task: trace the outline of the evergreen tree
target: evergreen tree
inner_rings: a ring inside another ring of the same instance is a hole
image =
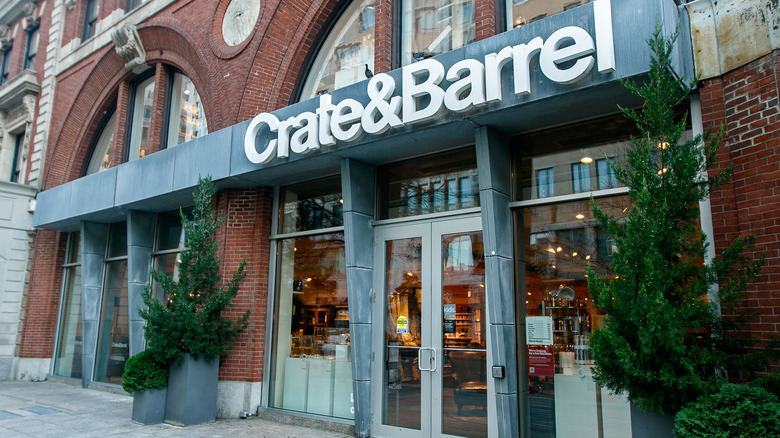
[[[704,264],[707,242],[699,227],[699,201],[706,199],[712,189],[729,180],[730,168],[718,173],[711,172],[721,143],[721,132],[710,132],[685,141],[687,115],[675,119],[675,107],[685,102],[692,87],[676,77],[671,68],[671,54],[674,38],[665,39],[657,29],[648,42],[652,55],[648,80],[640,84],[624,81],[623,85],[632,93],[644,99],[644,106],[638,111],[621,108],[625,116],[635,122],[641,134],[632,140],[624,167],[612,164],[619,182],[628,187],[632,205],[622,218],[609,217],[592,202],[595,216],[615,240],[617,248],[611,266],[614,275],[601,278],[589,267],[588,282],[594,305],[608,315],[605,326],[593,333],[590,344],[595,362],[595,380],[602,386],[619,393],[627,392],[629,399],[648,411],[673,413],[702,394],[713,392],[724,380],[724,369],[745,369],[744,364],[760,368],[766,361],[756,360],[764,351],[750,357],[749,338],[722,335],[751,316],[737,306],[748,281],[756,275],[764,259],[752,260],[743,256],[743,250],[753,243],[752,237],[736,240],[710,264]],[[734,317],[720,318],[721,310]]]
[[[240,283],[245,276],[246,260],[241,263],[229,282],[222,284],[216,252],[218,247],[215,234],[225,217],[217,217],[212,208],[212,198],[217,190],[209,178],[201,178],[193,194],[194,206],[191,220],[180,210],[186,248],[180,254],[178,281],[153,269],[152,277],[167,295],[165,303],[155,296],[151,286],[147,286],[142,296],[146,307],[138,312],[146,321],[145,333],[148,348],[159,362],[180,362],[182,353],[189,353],[211,359],[224,354],[231,348],[239,334],[246,328],[249,310],[237,321],[223,318],[221,314],[229,305],[238,292]]]

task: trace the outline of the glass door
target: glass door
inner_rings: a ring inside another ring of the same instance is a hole
[[[377,230],[376,265],[375,283],[378,287],[375,309],[374,351],[372,405],[373,418],[372,433],[381,436],[453,436],[486,437],[488,413],[486,306],[484,287],[484,259],[480,217],[384,227]]]

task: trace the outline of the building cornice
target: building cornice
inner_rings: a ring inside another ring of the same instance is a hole
[[[10,0],[4,3],[0,7],[0,25],[5,25],[9,26],[16,22],[21,17],[27,14],[25,10],[25,5],[32,3],[33,4],[37,4],[40,0]]]
[[[41,88],[37,81],[36,73],[31,70],[26,70],[10,80],[0,87],[0,111],[8,111],[21,105],[24,101],[24,97],[30,95],[37,96]]]

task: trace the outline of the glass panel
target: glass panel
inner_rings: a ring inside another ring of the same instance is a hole
[[[521,186],[522,200],[534,199],[557,195],[564,195],[578,192],[589,191],[594,187],[604,188],[597,176],[602,174],[598,167],[604,157],[609,157],[620,165],[625,159],[625,151],[631,142],[625,140],[585,147],[559,152],[524,155],[521,165],[519,182]],[[612,171],[611,176],[613,183],[612,187],[618,186]]]
[[[302,89],[301,100],[305,100],[361,81],[373,76],[374,68],[374,0],[353,1],[343,14],[328,36],[319,52]]]
[[[475,41],[475,13],[474,0],[409,0],[403,2],[402,20],[402,47],[401,60],[403,65],[407,65],[415,61],[430,57],[462,47]]]
[[[179,253],[170,253],[168,254],[158,255],[154,257],[154,269],[159,272],[171,278],[175,281],[178,281],[179,273]],[[153,281],[154,295],[159,301],[168,301],[167,293],[161,287],[160,283]]]
[[[282,191],[281,228],[280,232],[285,233],[320,229],[339,226],[343,226],[343,201],[341,197],[341,183],[339,177],[333,177],[285,187]]]
[[[82,378],[82,336],[81,313],[81,268],[78,266],[65,269],[64,277],[66,284],[64,291],[61,324],[54,374],[61,377]],[[78,234],[75,239],[71,240],[78,241]],[[72,245],[77,249],[79,245]]]
[[[448,211],[479,206],[479,189],[477,177],[476,158],[474,148],[415,159],[389,165],[380,170],[381,210],[380,218],[387,219]]]
[[[507,0],[507,10],[512,12],[508,16],[509,28],[515,28],[529,23],[564,11],[580,5],[588,3],[591,0]]]
[[[129,355],[128,292],[127,260],[106,263],[101,316],[99,330],[94,381],[110,383],[121,383],[125,362]]]
[[[535,317],[553,332],[552,345],[528,345],[530,422],[532,437],[572,436],[580,434],[596,433],[600,426],[605,436],[612,434],[623,435],[630,427],[630,414],[624,397],[617,397],[601,390],[590,377],[592,364],[588,348],[590,332],[604,324],[605,315],[592,307],[589,301],[586,270],[589,265],[600,275],[612,275],[608,269],[615,249],[611,240],[593,217],[589,199],[573,202],[547,205],[523,209],[525,248],[526,307],[528,317]],[[627,196],[596,198],[597,204],[607,215],[620,218],[630,204]],[[559,412],[565,412],[566,418],[555,418]]]
[[[482,231],[467,233],[442,236],[442,324],[444,347],[442,414],[443,433],[472,437],[487,437],[487,377],[485,317],[486,313],[484,279],[484,255]]]
[[[611,164],[616,159],[613,157],[610,157],[596,160],[597,175],[598,181],[598,189],[604,189],[613,188],[617,186],[617,182],[614,170]]]
[[[100,172],[109,168],[116,164],[111,162],[112,149],[111,147],[113,142],[114,136],[116,112],[114,112],[105,124],[95,145],[86,174],[87,175]]]
[[[129,161],[142,157],[151,152],[151,146],[148,142],[149,132],[153,107],[153,103],[155,84],[155,78],[152,76],[137,85],[135,91],[130,146],[128,160]]]
[[[184,247],[184,237],[179,210],[159,214],[157,220],[157,232],[155,246],[155,251],[162,251],[166,250],[179,249]]]
[[[171,106],[168,130],[168,139],[167,146],[172,147],[190,140],[206,135],[208,132],[206,119],[201,99],[191,80],[187,77],[179,73],[175,73],[173,77],[173,82],[170,108]]]
[[[349,317],[346,282],[346,269],[343,233],[335,233],[281,240],[280,245],[280,263],[277,288],[276,327],[272,365],[273,369],[269,404],[274,407],[297,411],[350,419],[354,417],[354,409],[352,389],[352,368],[350,352]]]
[[[421,429],[421,379],[418,360],[422,337],[422,291],[421,287],[422,271],[422,238],[410,238],[386,242],[386,298],[387,307],[385,319],[386,334],[385,347],[385,367],[383,391],[383,424],[415,429]]]
[[[69,242],[68,253],[66,257],[65,263],[80,263],[81,259],[80,246],[80,232],[74,232],[69,234]]]
[[[127,256],[127,226],[126,222],[121,222],[110,225],[107,256],[109,258]]]

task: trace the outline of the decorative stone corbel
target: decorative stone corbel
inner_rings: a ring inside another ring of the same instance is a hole
[[[6,25],[0,25],[0,50],[4,51],[10,48],[13,40],[11,34],[11,29]]]
[[[33,122],[36,108],[37,95],[33,94],[26,94],[22,99],[24,106],[26,114],[26,121],[29,125]]]
[[[117,53],[128,61],[125,65],[126,68],[136,73],[140,73],[149,66],[145,63],[146,54],[136,29],[135,25],[126,22],[118,29],[112,32],[111,36]]]
[[[64,0],[64,4],[65,6],[69,11],[74,9],[76,5],[77,1],[75,0]]]
[[[22,22],[23,29],[26,31],[29,31],[37,27],[40,22],[40,18],[36,16],[36,6],[32,1],[28,1],[21,6],[25,16]]]

